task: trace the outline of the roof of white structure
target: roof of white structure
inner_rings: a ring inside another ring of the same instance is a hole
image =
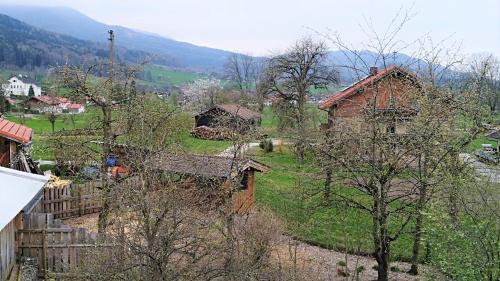
[[[4,228],[15,216],[29,204],[40,191],[48,180],[47,176],[38,175],[22,172],[16,170],[0,167],[0,230]]]

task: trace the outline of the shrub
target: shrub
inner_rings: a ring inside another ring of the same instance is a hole
[[[268,153],[273,152],[273,144],[271,139],[265,139],[260,142],[259,147],[264,150],[265,153]]]
[[[338,261],[337,264],[339,266],[346,266],[346,265],[345,261]]]
[[[356,268],[356,273],[360,273],[364,271],[365,271],[365,267],[364,266],[360,266]]]

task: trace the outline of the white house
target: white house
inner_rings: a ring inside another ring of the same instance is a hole
[[[32,212],[39,204],[42,199],[42,189],[48,180],[48,177],[18,171],[6,168],[0,167],[0,260],[0,280],[7,280],[16,261],[17,253],[17,248],[15,236],[17,231],[22,228],[22,214]]]
[[[12,95],[19,96],[28,96],[30,87],[32,87],[34,92],[34,96],[41,96],[42,90],[35,80],[32,79],[25,75],[20,75],[12,77],[8,80],[9,84],[2,84],[2,88],[5,92],[8,97]]]

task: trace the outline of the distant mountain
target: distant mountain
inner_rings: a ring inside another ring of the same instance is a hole
[[[72,64],[79,65],[85,61],[92,62],[107,58],[108,52],[106,44],[82,40],[69,36],[43,30],[32,26],[18,20],[5,15],[0,14],[0,65],[4,67],[15,67],[28,69],[43,68],[63,64],[67,62]],[[152,55],[142,51],[132,50],[128,50],[124,48],[116,48],[115,54],[118,62],[138,62],[143,60]],[[166,63],[166,60],[160,60],[161,63]]]
[[[83,14],[70,8],[52,7],[22,6],[0,6],[0,12],[39,28],[58,33],[72,36],[79,39],[100,42],[106,42],[107,38],[107,30],[114,29],[116,36],[116,45],[124,47],[131,50],[136,50],[143,51],[159,55],[169,62],[167,66],[196,70],[207,71],[218,71],[222,70],[223,66],[231,52],[205,47],[198,46],[188,43],[178,41],[156,35],[119,26],[112,26],[98,22]]]

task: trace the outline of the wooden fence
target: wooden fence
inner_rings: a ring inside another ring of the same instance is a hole
[[[23,216],[23,229],[17,231],[18,250],[20,255],[26,257],[37,258],[38,262],[38,277],[45,277],[49,275],[55,276],[66,273],[75,268],[81,263],[82,257],[87,250],[92,247],[96,247],[95,240],[96,236],[82,228],[72,228],[63,224],[51,214],[39,213],[30,213]]]
[[[54,217],[59,219],[85,215],[98,212],[100,208],[100,190],[101,182],[88,182],[83,184],[72,184],[67,186],[54,188],[44,188],[43,195],[42,208],[44,213],[49,213],[54,215]]]

